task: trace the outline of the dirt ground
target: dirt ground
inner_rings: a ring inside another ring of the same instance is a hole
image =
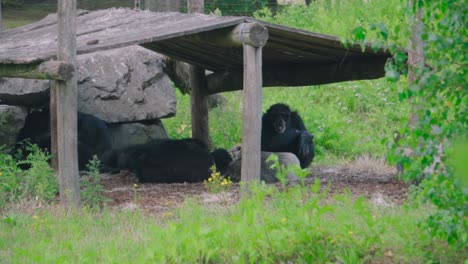
[[[365,196],[372,202],[384,206],[389,206],[401,204],[407,196],[408,186],[397,178],[395,169],[387,166],[384,162],[364,158],[344,165],[332,166],[311,166],[312,173],[306,180],[306,184],[313,184],[316,178],[320,179],[323,187],[331,183],[330,194],[342,193],[349,190],[354,197]],[[206,191],[203,183],[153,184],[139,184],[136,177],[132,173],[122,170],[119,174],[103,175],[102,183],[105,189],[105,196],[110,199],[106,206],[122,210],[133,210],[137,208],[153,214],[161,215],[183,203],[186,198],[196,198],[206,204],[220,202],[215,196]],[[235,204],[239,199],[239,184],[234,184],[227,194],[230,203]]]

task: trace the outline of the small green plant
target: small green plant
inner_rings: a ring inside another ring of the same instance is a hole
[[[49,163],[51,155],[45,151],[43,151],[36,145],[29,145],[28,150],[30,153],[27,157],[25,161],[20,163],[25,163],[31,167],[25,172],[25,194],[33,198],[38,199],[44,202],[48,203],[52,202],[55,198],[58,192],[58,183],[54,171],[50,166]]]
[[[204,185],[208,192],[213,193],[219,193],[230,189],[232,182],[229,177],[223,177],[220,172],[217,171],[215,166],[210,167],[211,173],[211,175],[208,179],[204,181]]]
[[[275,177],[279,180],[284,189],[287,183],[287,176],[290,172],[291,173],[297,176],[300,180],[301,185],[304,186],[305,182],[305,180],[310,174],[310,170],[307,168],[302,168],[297,164],[291,164],[288,166],[286,166],[280,163],[278,155],[274,154],[272,154],[267,158],[267,162],[271,162],[270,168],[275,169],[276,171]]]
[[[267,158],[266,162],[271,162],[271,165],[269,166],[271,169],[275,169],[276,171],[275,177],[279,180],[283,188],[287,187],[286,186],[287,180],[288,170],[285,165],[284,165],[279,162],[279,158],[278,155],[274,154],[272,154]]]
[[[87,174],[81,178],[81,197],[84,205],[89,208],[93,210],[97,210],[101,209],[102,204],[108,200],[104,195],[104,189],[101,183],[101,177],[99,169],[100,163],[96,156],[93,156],[93,159],[86,165],[87,169]]]

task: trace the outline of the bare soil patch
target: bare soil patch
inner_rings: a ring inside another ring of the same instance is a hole
[[[349,192],[355,197],[362,196],[369,198],[371,202],[384,206],[391,206],[401,204],[407,196],[408,185],[397,178],[395,169],[379,163],[357,160],[350,164],[331,167],[322,166],[318,167],[312,167],[312,173],[306,180],[307,185],[313,184],[316,178],[320,179],[323,187],[330,183],[330,195]],[[222,202],[217,196],[208,193],[202,183],[152,184],[140,184],[132,173],[123,171],[118,174],[111,175],[105,174],[102,180],[105,191],[105,196],[110,199],[106,206],[119,210],[132,210],[138,208],[153,214],[161,215],[180,205],[188,198],[197,199],[207,204]],[[223,203],[227,202],[231,204],[237,203],[239,199],[239,184],[233,184],[232,188],[224,196]]]

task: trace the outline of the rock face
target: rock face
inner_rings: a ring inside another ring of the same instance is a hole
[[[29,106],[37,105],[47,101],[49,97],[49,89],[50,85],[48,80],[39,80],[16,78],[0,78],[0,104],[16,105]]]
[[[293,164],[301,165],[298,159],[293,153],[281,152],[277,152],[275,153],[271,152],[267,152],[261,151],[261,180],[270,183],[276,182],[279,180],[275,177],[276,173],[276,170],[270,168],[271,162],[266,161],[271,154],[277,154],[279,159],[280,164],[284,165],[287,167]],[[234,160],[229,166],[226,176],[230,177],[234,181],[240,181],[241,177],[241,152],[239,147],[234,148],[229,151]],[[300,180],[296,175],[292,173],[288,173],[287,177],[286,175],[287,182],[297,182]]]
[[[78,93],[79,97],[78,110],[82,112],[92,114],[110,123],[136,121],[156,119],[175,115],[176,109],[176,99],[174,90],[167,75],[163,72],[163,56],[139,46],[128,47],[78,56]]]
[[[24,107],[4,105],[0,105],[0,146],[6,146],[7,148],[13,146],[16,142],[18,134],[20,130],[24,125],[27,114],[27,109]]]
[[[139,46],[131,46],[127,47],[77,56],[78,64],[77,70],[78,88],[78,110],[98,117],[109,123],[139,121],[156,119],[173,116],[176,112],[176,101],[175,92],[170,82],[169,78],[163,70],[163,56]],[[49,80],[33,80],[10,78],[0,78],[0,104],[29,106],[47,102],[49,94]]]
[[[163,124],[160,120],[155,120],[142,123],[136,123],[114,124],[110,124],[109,127],[111,135],[112,147],[114,149],[119,149],[127,147],[133,145],[142,144],[154,139],[169,138]]]

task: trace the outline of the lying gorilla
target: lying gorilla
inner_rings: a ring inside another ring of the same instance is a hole
[[[315,152],[312,134],[308,132],[300,116],[295,112],[291,111],[288,105],[279,103],[271,106],[263,116],[262,121],[261,148],[262,151],[278,152],[290,152],[295,154],[298,158],[302,168],[308,167],[314,158]]]
[[[111,148],[111,137],[106,122],[92,115],[78,112],[78,161],[80,170],[85,169],[86,164],[92,159],[93,155],[97,155],[98,157]],[[36,144],[42,149],[44,149],[50,152],[51,148],[50,117],[50,111],[48,107],[40,110],[34,110],[27,116],[24,127],[20,131],[18,138],[18,141],[29,139],[31,143]]]
[[[227,151],[223,149],[218,149],[210,153],[207,146],[202,141],[195,139],[157,139],[144,144],[132,146],[119,150],[112,150],[103,155],[101,162],[106,166],[121,169],[127,169],[135,173],[141,183],[167,183],[200,182],[209,178],[211,174],[210,167],[216,165],[218,171],[223,174],[227,171],[228,166],[232,159]]]

